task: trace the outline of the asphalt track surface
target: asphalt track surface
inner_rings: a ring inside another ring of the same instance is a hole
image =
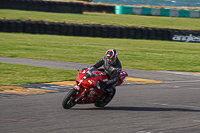
[[[0,98],[0,133],[79,133],[77,132],[86,133],[200,133],[200,101],[199,97],[200,93],[200,75],[191,73],[178,73],[163,71],[157,71],[155,72],[131,69],[122,69],[128,72],[129,77],[149,79],[164,81],[164,83],[152,84],[125,84],[117,87],[117,92],[113,100],[104,108],[97,108],[92,104],[77,105],[71,109],[67,110],[61,107],[61,103],[67,92],[51,93],[40,95],[5,97]],[[26,59],[20,59],[0,57],[0,62],[23,64],[37,66],[48,67],[58,69],[78,69],[89,66],[87,64],[82,64],[62,62]]]

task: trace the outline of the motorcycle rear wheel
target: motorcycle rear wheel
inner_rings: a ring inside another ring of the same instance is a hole
[[[97,107],[105,107],[113,98],[116,92],[116,89],[113,89],[113,93],[110,97],[106,96],[103,101],[99,101],[93,104]],[[109,98],[109,100],[106,99]],[[106,102],[105,103],[105,101],[106,101]]]
[[[73,89],[68,92],[64,98],[62,103],[62,107],[65,109],[69,109],[76,105],[75,98],[76,100],[77,93],[76,95],[77,91],[77,90],[73,88]]]

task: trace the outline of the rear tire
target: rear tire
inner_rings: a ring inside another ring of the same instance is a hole
[[[77,90],[73,88],[73,89],[68,92],[64,98],[62,103],[62,107],[65,109],[69,109],[76,105],[75,101],[77,94],[76,95],[77,91]]]
[[[113,98],[116,92],[116,90],[114,87],[113,92],[113,93],[110,97],[106,96],[103,101],[99,101],[93,104],[97,107],[105,107]],[[106,99],[110,98],[109,99],[109,100]],[[105,103],[105,101],[106,101],[106,102]]]

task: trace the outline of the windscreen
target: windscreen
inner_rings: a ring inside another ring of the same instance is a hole
[[[83,79],[84,80],[89,78],[99,76],[96,74],[92,72],[97,71],[99,71],[95,68],[93,67],[89,69],[84,76]]]

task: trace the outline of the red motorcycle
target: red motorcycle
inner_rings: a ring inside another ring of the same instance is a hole
[[[101,89],[100,84],[101,83],[108,81],[108,78],[105,72],[99,70],[93,67],[92,67],[90,68],[89,68],[81,70],[78,72],[78,76],[76,80],[76,86],[74,86],[72,90],[69,91],[63,100],[62,104],[63,108],[68,109],[69,109],[76,105],[76,104],[80,104],[95,103],[93,104],[97,107],[103,107],[109,103],[115,95],[116,90],[115,87],[111,96],[106,93],[105,88]],[[121,71],[120,76],[120,78],[117,84],[115,85],[117,86],[121,85],[124,81],[125,79],[128,75],[125,71]]]

